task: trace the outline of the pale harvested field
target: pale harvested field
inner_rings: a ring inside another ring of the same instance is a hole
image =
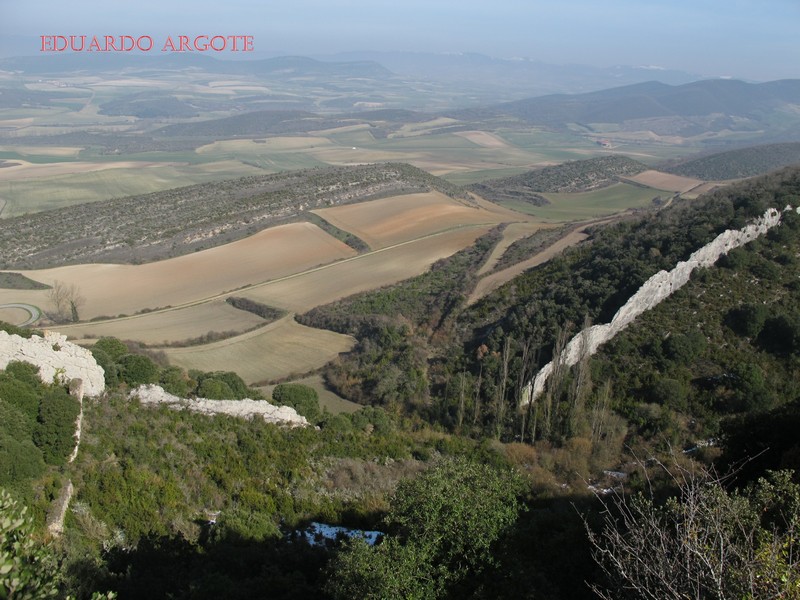
[[[258,330],[225,340],[202,346],[170,349],[165,350],[171,363],[187,369],[198,369],[208,371],[223,370],[236,372],[249,384],[285,377],[293,373],[303,373],[317,368],[333,359],[340,353],[349,351],[355,344],[354,338],[334,332],[306,327],[299,324],[290,315],[278,321]]]
[[[703,184],[702,180],[666,173],[654,170],[648,170],[635,176],[624,178],[631,181],[657,189],[675,192],[686,192]]]
[[[30,318],[30,314],[26,310],[18,308],[0,308],[0,320],[11,324],[16,325],[26,322]]]
[[[461,132],[456,132],[455,135],[462,137],[482,147],[489,148],[505,148],[509,146],[508,143],[497,135],[493,133],[482,131],[465,131]]]
[[[404,137],[409,137],[418,136],[440,127],[459,122],[455,119],[446,117],[440,117],[429,121],[418,123],[409,123],[402,126],[397,132],[390,134],[389,138]]]
[[[418,153],[384,150],[337,145],[329,145],[331,146],[309,148],[305,153],[324,163],[336,166],[343,166],[382,162],[413,162],[419,155]]]
[[[161,311],[107,321],[84,323],[73,325],[58,325],[58,331],[75,339],[87,338],[96,339],[107,336],[139,341],[149,345],[162,345],[197,338],[211,331],[220,333],[234,331],[240,334],[266,322],[261,317],[245,311],[234,308],[220,299],[174,310]]]
[[[15,152],[20,154],[41,155],[62,157],[75,156],[79,153],[82,148],[78,147],[61,147],[39,146],[24,146],[0,145],[0,151],[7,152]]]
[[[478,270],[477,275],[480,276],[492,270],[496,264],[511,244],[518,240],[544,228],[553,227],[540,223],[526,222],[510,223],[505,229],[502,237],[482,267]]]
[[[356,132],[359,131],[371,131],[371,125],[364,123],[362,124],[358,124],[338,127],[320,130],[317,130],[310,132],[316,135],[324,136],[333,135]]]
[[[374,249],[380,249],[457,226],[499,222],[497,215],[481,208],[469,207],[438,192],[431,192],[389,197],[373,201],[312,211],[332,224],[359,237]]]
[[[0,127],[7,128],[14,128],[18,129],[27,127],[31,125],[35,122],[35,117],[23,117],[21,118],[14,118],[4,119],[0,118],[0,123]],[[0,117],[1,117],[5,114],[9,114],[5,111],[0,111]]]
[[[128,169],[133,168],[137,169],[181,165],[186,163],[150,162],[140,161],[98,162],[62,162],[39,164],[16,159],[17,165],[0,169],[0,181],[6,181],[32,179],[84,173],[114,169]]]
[[[77,285],[86,300],[80,314],[83,320],[102,315],[132,314],[142,309],[177,305],[197,301],[246,286],[282,277],[357,254],[354,250],[310,223],[295,223],[267,229],[248,238],[233,243],[173,259],[141,265],[87,264],[24,272],[31,279],[52,285],[55,280]],[[0,290],[0,303],[27,302],[48,309],[47,291]]]
[[[226,140],[214,142],[197,148],[195,153],[200,154],[234,152],[258,154],[267,152],[303,150],[323,146],[331,146],[332,142],[325,137],[276,137],[264,138],[264,142],[256,142],[251,139],[245,140]]]
[[[238,294],[267,304],[299,313],[307,311],[314,307],[331,302],[353,294],[392,284],[423,273],[436,261],[451,255],[473,243],[475,239],[490,229],[489,225],[466,227],[416,240],[383,250],[362,255],[308,272],[245,290]]]
[[[568,247],[575,245],[587,238],[589,236],[583,232],[583,227],[570,233],[539,253],[529,259],[480,279],[467,301],[468,305],[473,304],[507,282],[529,269],[543,264],[559,254]]]

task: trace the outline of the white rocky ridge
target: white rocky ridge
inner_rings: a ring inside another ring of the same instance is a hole
[[[692,273],[696,268],[712,266],[723,255],[734,249],[758,238],[780,223],[781,214],[778,210],[770,208],[764,215],[740,230],[727,230],[719,235],[715,239],[692,254],[687,261],[681,261],[670,271],[660,271],[647,280],[639,289],[617,312],[610,323],[592,326],[581,331],[569,341],[558,359],[560,365],[570,367],[578,363],[583,356],[595,354],[600,346],[611,339],[644,312],[654,307],[688,282]],[[520,405],[525,406],[542,394],[546,383],[556,365],[551,361],[542,368],[524,390]]]
[[[65,385],[74,379],[82,380],[84,393],[88,396],[97,396],[103,393],[105,388],[104,370],[97,363],[89,350],[67,341],[67,337],[56,332],[46,331],[43,337],[36,335],[26,338],[0,330],[0,369],[5,368],[10,361],[23,361],[39,367],[39,377],[45,383],[56,383]]]
[[[309,426],[308,421],[289,406],[276,406],[264,401],[248,399],[238,400],[215,400],[202,398],[192,399],[183,399],[169,393],[159,386],[152,384],[142,385],[130,392],[129,399],[137,398],[143,405],[155,405],[165,404],[177,410],[189,410],[209,415],[224,414],[249,419],[260,415],[266,422],[291,426]]]

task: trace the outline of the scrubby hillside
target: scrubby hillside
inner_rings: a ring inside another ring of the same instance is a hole
[[[368,405],[351,415],[330,415],[313,407],[315,428],[283,429],[261,422],[149,408],[128,399],[124,385],[161,381],[173,386],[221,390],[244,386],[227,373],[186,373],[133,356],[120,341],[101,341],[94,350],[118,389],[85,409],[84,437],[77,461],[68,468],[77,493],[64,538],[64,588],[81,598],[96,590],[113,589],[123,597],[157,596],[192,597],[197,588],[212,596],[252,598],[267,589],[271,597],[394,597],[397,588],[422,597],[468,597],[471,590],[489,590],[492,598],[590,598],[585,581],[613,588],[591,564],[591,543],[575,507],[594,525],[594,493],[611,498],[614,489],[672,494],[670,468],[682,477],[703,465],[736,463],[751,451],[771,447],[742,478],[746,484],[773,468],[799,469],[796,435],[800,389],[800,214],[788,210],[770,232],[695,274],[682,289],[639,318],[593,358],[553,376],[546,394],[520,412],[521,391],[538,368],[559,352],[568,336],[590,322],[605,323],[653,273],[674,266],[727,229],[739,229],[770,207],[781,209],[800,198],[800,169],[789,169],[691,201],[676,201],[667,208],[593,231],[590,241],[515,279],[468,308],[464,303],[477,271],[501,236],[495,230],[418,278],[319,308],[303,318],[315,324],[356,334],[359,346],[328,369],[325,376],[341,393]],[[791,550],[748,566],[760,579],[785,588],[797,572],[791,537],[766,522],[755,547],[747,536],[734,536],[735,546],[768,553],[775,538]],[[297,530],[312,519],[384,530],[382,545],[309,546]],[[799,489],[791,487],[791,472],[758,484],[759,495],[749,494],[747,519],[770,519],[773,498],[795,519]],[[44,469],[34,447],[27,445],[33,475],[38,478]],[[39,497],[53,496],[53,483],[38,481]],[[715,523],[703,522],[695,531],[718,533]],[[719,502],[740,497],[724,489]],[[681,497],[669,506],[679,514]],[[442,590],[428,594],[433,580]]]
[[[620,177],[637,175],[649,168],[644,164],[621,155],[614,155],[585,160],[568,162],[555,166],[534,170],[515,176],[487,181],[470,186],[470,190],[487,199],[495,202],[512,201],[524,201],[539,205],[547,204],[548,200],[539,194],[550,192],[585,192],[607,186],[618,181]]]
[[[683,161],[664,167],[663,170],[680,175],[708,180],[724,180],[750,177],[764,174],[779,168],[800,163],[800,143],[782,143],[756,146],[708,155]]]
[[[0,231],[0,269],[29,269],[90,262],[145,262],[181,255],[230,242],[274,225],[304,218],[304,213],[312,209],[364,201],[393,195],[437,190],[452,196],[462,194],[458,188],[417,168],[401,163],[304,170],[196,185],[151,194],[104,201],[7,219]]]

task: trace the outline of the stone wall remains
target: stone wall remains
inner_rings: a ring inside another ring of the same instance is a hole
[[[45,331],[43,337],[36,335],[26,338],[0,331],[0,369],[4,368],[11,361],[24,361],[39,367],[40,378],[45,383],[56,383],[66,385],[73,379],[82,379],[85,395],[91,397],[101,395],[105,389],[104,370],[97,363],[89,350],[67,341],[67,337],[55,332]]]
[[[617,312],[610,323],[592,326],[581,331],[570,340],[558,359],[560,365],[571,367],[578,363],[583,356],[595,354],[600,346],[610,340],[635,320],[638,316],[656,306],[688,282],[693,271],[698,268],[712,266],[723,255],[734,249],[758,238],[780,223],[781,213],[775,209],[768,209],[764,215],[740,230],[727,230],[719,235],[715,239],[692,254],[687,261],[680,262],[670,271],[660,271],[648,279],[639,289]],[[543,393],[546,383],[556,366],[552,361],[541,369],[525,389],[520,400],[523,407]],[[791,210],[790,206],[784,210]]]

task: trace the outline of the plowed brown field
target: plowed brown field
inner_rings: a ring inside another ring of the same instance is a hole
[[[375,250],[463,225],[470,225],[500,222],[498,216],[482,208],[472,207],[452,199],[438,192],[430,192],[391,197],[373,201],[312,211],[341,229],[352,233],[362,239]]]

